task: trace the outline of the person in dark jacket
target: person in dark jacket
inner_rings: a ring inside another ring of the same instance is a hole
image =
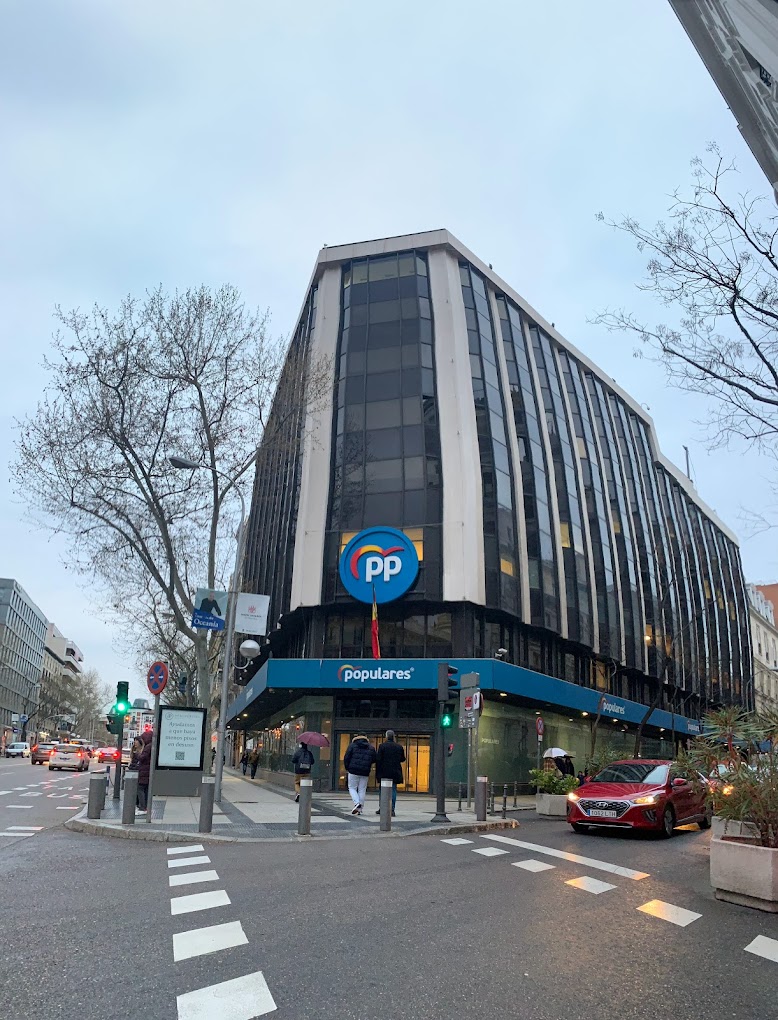
[[[240,765],[242,766],[242,770],[244,777],[246,774],[249,761],[249,755],[247,750],[244,751],[240,759]]]
[[[250,753],[248,758],[250,769],[250,774],[252,779],[255,779],[260,757],[258,748],[254,748]]]
[[[143,746],[138,762],[138,806],[141,811],[145,811],[147,806],[148,789],[149,783],[151,763],[152,743],[153,736],[151,732],[144,732],[140,736]]]
[[[406,759],[404,748],[395,739],[395,733],[391,729],[386,731],[386,740],[380,744],[377,750],[376,767],[376,779],[379,785],[379,797],[380,795],[380,783],[382,779],[392,780],[392,815],[395,816],[398,783],[404,783],[402,764]],[[376,813],[380,814],[380,807]]]
[[[299,802],[301,778],[310,778],[314,762],[314,757],[306,743],[301,742],[292,759],[294,767],[294,777],[296,797],[294,802]]]
[[[131,746],[130,761],[128,767],[128,771],[139,771],[139,765],[140,757],[144,744],[138,735],[133,740]],[[139,791],[136,790],[136,807],[140,812],[140,798]]]
[[[354,804],[352,815],[360,815],[363,809],[368,780],[371,770],[376,760],[376,750],[364,735],[356,735],[348,747],[344,757],[344,763],[348,777],[348,789]]]

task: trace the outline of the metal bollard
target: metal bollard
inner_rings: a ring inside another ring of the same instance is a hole
[[[203,776],[201,782],[200,811],[199,816],[198,831],[207,833],[211,832],[212,828],[214,802],[215,784],[215,776]]]
[[[380,782],[380,801],[379,805],[380,813],[380,831],[385,832],[391,831],[391,803],[392,797],[393,781],[382,779]]]
[[[115,764],[114,779],[113,800],[120,800],[121,775],[122,771],[122,765],[121,760]]]
[[[517,781],[514,781],[513,800],[513,807],[515,810],[518,806],[517,795],[518,784]]]
[[[105,809],[105,803],[108,791],[110,787],[110,766],[107,765],[104,774],[100,774],[103,780],[101,795],[101,810]]]
[[[504,783],[503,788],[502,818],[505,819],[507,818],[507,809],[508,789],[508,785]]]
[[[122,825],[135,824],[135,819],[138,784],[138,771],[127,771],[124,776],[124,795],[122,807]]]
[[[489,783],[489,814],[494,816],[495,810],[495,798],[494,783]]]
[[[87,812],[88,819],[99,819],[104,805],[105,789],[103,773],[94,773],[90,775],[88,799]]]
[[[487,804],[487,792],[488,777],[482,776],[476,777],[475,792],[475,803],[476,821],[482,822],[486,820]]]
[[[309,778],[303,778],[300,782],[300,792],[297,835],[311,835],[311,817],[313,780]]]
[[[463,784],[459,782],[458,787],[458,804],[457,811],[460,812],[462,811],[463,789]]]

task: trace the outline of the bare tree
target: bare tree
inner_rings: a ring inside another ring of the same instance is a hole
[[[711,444],[722,443],[737,436],[775,456],[774,439],[778,431],[778,216],[768,199],[735,192],[737,172],[734,163],[726,163],[715,145],[710,145],[707,163],[698,158],[692,162],[693,182],[689,193],[674,192],[668,218],[649,230],[630,217],[607,223],[633,238],[639,250],[648,254],[647,279],[638,288],[656,295],[664,305],[674,310],[674,324],[647,325],[625,310],[604,311],[593,320],[613,330],[634,332],[642,343],[635,356],[653,356],[664,364],[670,381],[688,391],[712,397],[709,419]]]
[[[321,397],[326,372],[313,372],[304,347],[286,350],[286,342],[268,335],[268,315],[246,309],[237,291],[227,285],[213,292],[204,287],[170,295],[159,288],[139,300],[128,296],[114,312],[96,306],[90,313],[56,310],[61,329],[54,337],[52,354],[45,360],[48,384],[36,411],[19,422],[14,471],[17,492],[41,525],[69,535],[74,567],[99,591],[105,611],[138,634],[138,648],[172,628],[194,648],[199,702],[212,705],[212,678],[219,642],[212,632],[192,629],[190,621],[197,587],[217,589],[228,584],[236,521],[236,488],[250,478],[260,442],[288,441],[289,421],[275,413],[268,433],[269,414],[284,361],[295,396],[286,414],[302,421],[308,403]],[[212,470],[175,472],[166,459],[175,452]]]

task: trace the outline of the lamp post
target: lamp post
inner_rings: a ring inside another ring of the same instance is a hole
[[[240,499],[241,510],[233,578],[233,594],[228,593],[228,607],[224,641],[219,717],[217,729],[217,738],[214,801],[219,804],[221,798],[226,730],[226,718],[232,643],[233,643],[236,605],[240,582],[239,575],[243,556],[245,524],[245,500],[234,479],[214,467],[176,456],[169,456],[168,461],[175,469],[194,470],[204,469],[224,478],[235,487]]]

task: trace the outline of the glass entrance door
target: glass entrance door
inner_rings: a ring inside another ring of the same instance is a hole
[[[407,734],[396,732],[395,740],[405,749],[406,760],[403,765],[404,783],[398,785],[398,790],[415,793],[428,793],[430,788],[430,774],[431,740],[429,735]],[[346,772],[343,759],[349,744],[356,734],[340,732],[338,736],[338,790],[347,790]],[[385,738],[385,731],[380,733],[366,733],[365,736],[376,749]],[[377,787],[374,768],[369,779],[368,789],[375,791]]]

